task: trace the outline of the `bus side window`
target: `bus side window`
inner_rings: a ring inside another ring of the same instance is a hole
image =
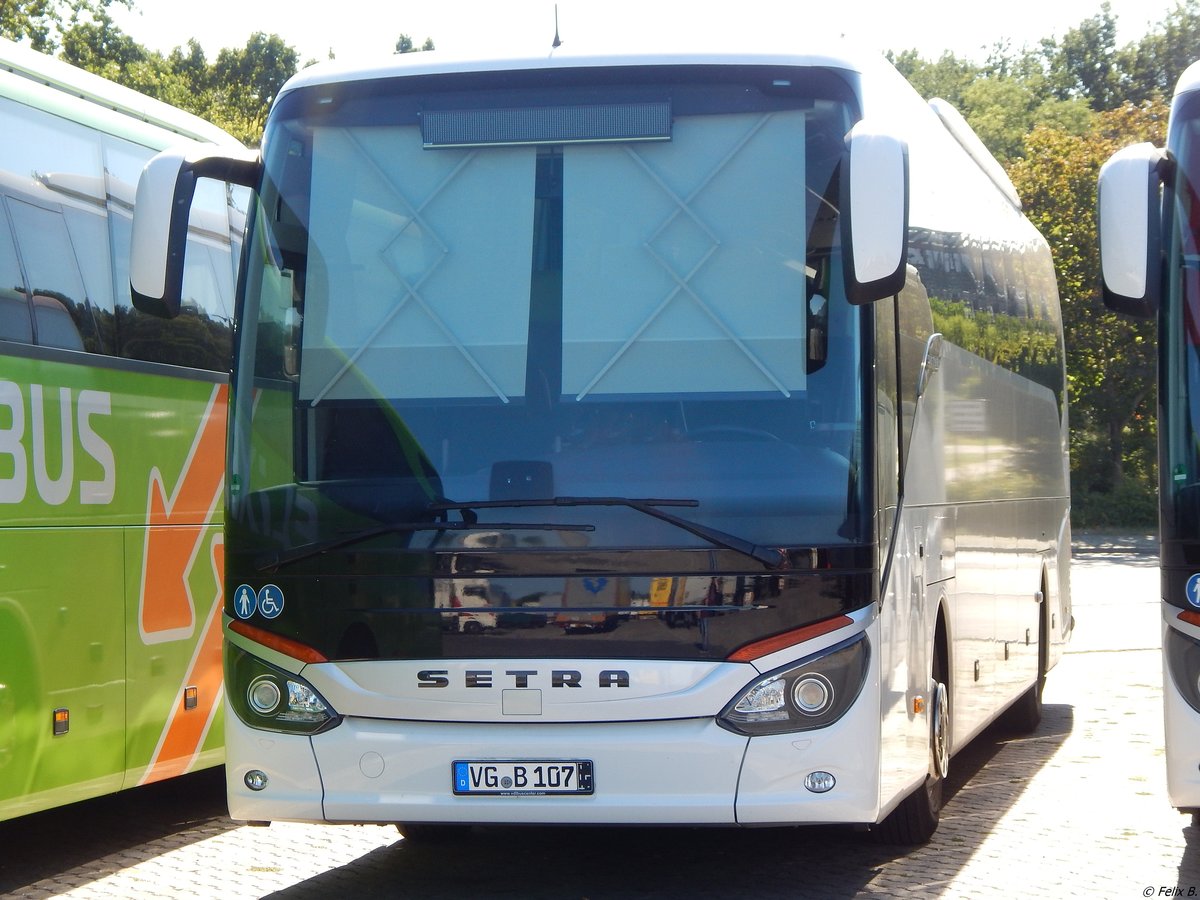
[[[88,327],[80,326],[86,337],[84,347],[87,351],[111,355],[114,351],[113,321],[114,307],[111,251],[107,221],[108,216],[88,210],[64,207],[63,213],[69,236],[83,280],[88,309],[85,321]]]
[[[61,212],[10,198],[9,207],[17,232],[17,242],[33,293],[40,301],[44,315],[40,315],[35,302],[35,339],[38,344],[66,349],[83,349],[85,337],[95,338],[95,327],[72,243]],[[64,322],[62,312],[67,312],[68,322]]]
[[[8,216],[0,197],[0,340],[31,343],[33,335],[31,317],[24,280],[17,258]]]

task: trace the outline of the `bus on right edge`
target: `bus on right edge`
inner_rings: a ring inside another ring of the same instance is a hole
[[[1159,346],[1158,410],[1161,589],[1163,621],[1163,683],[1168,794],[1172,806],[1195,815],[1200,814],[1200,466],[1200,196],[1196,188],[1200,174],[1200,63],[1193,64],[1180,78],[1172,101],[1166,150],[1142,142],[1119,150],[1103,165],[1099,177],[1099,228],[1104,301],[1109,308],[1139,317],[1157,317]]]

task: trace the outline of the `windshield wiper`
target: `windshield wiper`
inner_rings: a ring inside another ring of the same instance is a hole
[[[312,557],[367,541],[380,536],[396,533],[413,533],[421,531],[471,531],[514,530],[591,532],[596,529],[593,525],[549,523],[491,523],[477,524],[476,517],[464,508],[463,521],[403,522],[387,524],[346,534],[340,537],[261,555],[254,561],[258,571],[271,571]],[[441,512],[438,504],[429,509]]]
[[[460,510],[465,520],[474,521],[475,510],[491,508],[618,506],[632,509],[675,526],[707,541],[713,545],[745,555],[771,568],[782,568],[787,562],[787,554],[781,549],[762,546],[734,535],[677,516],[658,507],[699,507],[699,501],[692,499],[682,499],[568,496],[560,496],[546,499],[521,499],[460,502],[445,501],[432,503],[428,508],[431,512]]]

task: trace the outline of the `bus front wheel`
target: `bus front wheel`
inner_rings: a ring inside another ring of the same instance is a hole
[[[943,785],[949,770],[950,747],[949,738],[950,710],[948,689],[944,680],[937,680],[934,685],[930,727],[930,767],[923,784],[905,798],[872,832],[881,844],[918,845],[928,842],[938,828],[943,798]],[[935,677],[941,678],[942,667],[935,665]]]

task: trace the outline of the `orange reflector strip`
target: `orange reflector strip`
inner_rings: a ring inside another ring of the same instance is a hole
[[[1177,617],[1179,620],[1195,626],[1200,627],[1200,612],[1186,610],[1179,613]]]
[[[783,633],[741,647],[727,657],[728,662],[749,662],[769,654],[813,639],[851,624],[853,620],[849,616],[842,615]]]
[[[229,629],[263,646],[305,663],[323,663],[329,660],[317,650],[297,641],[259,629],[240,620],[236,620],[230,623]]]

